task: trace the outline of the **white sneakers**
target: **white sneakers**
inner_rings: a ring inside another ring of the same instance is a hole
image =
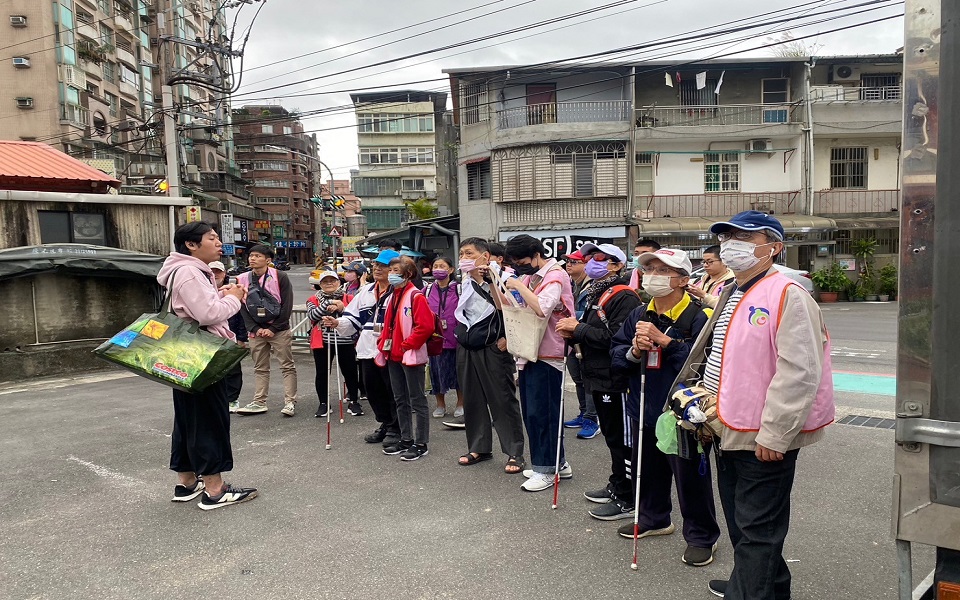
[[[290,417],[294,416],[295,412],[295,403],[291,402],[286,402],[283,408],[280,412],[286,417]]]
[[[521,486],[522,491],[535,492],[546,490],[554,486],[555,473],[542,473],[536,472],[531,469],[523,470],[523,476],[528,478]],[[571,479],[573,475],[572,467],[566,461],[561,468],[559,474],[561,479]]]

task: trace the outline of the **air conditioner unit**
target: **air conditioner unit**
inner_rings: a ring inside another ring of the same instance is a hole
[[[16,27],[27,27],[27,16],[10,16],[9,18],[11,26]]]
[[[747,150],[752,153],[769,153],[773,151],[773,144],[772,140],[755,139],[757,140],[750,140],[747,145]]]
[[[186,165],[185,170],[185,181],[192,183],[198,183],[200,180],[200,173],[198,165]]]
[[[836,82],[851,81],[860,81],[860,66],[844,65],[834,65],[832,73],[833,74],[832,81]]]
[[[30,59],[25,57],[13,57],[12,62],[13,66],[17,68],[30,68]]]
[[[33,108],[34,104],[33,98],[29,97],[20,97],[16,98],[17,108]]]

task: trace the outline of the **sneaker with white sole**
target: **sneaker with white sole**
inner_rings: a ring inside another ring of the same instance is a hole
[[[606,521],[612,521],[626,519],[632,519],[634,515],[634,504],[615,497],[609,502],[587,512],[590,516],[596,519]]]
[[[243,407],[239,408],[236,412],[236,414],[243,416],[258,414],[267,412],[268,409],[265,403],[258,402],[254,401]]]
[[[606,487],[599,490],[587,491],[583,494],[586,499],[597,504],[605,504],[610,502],[613,497],[613,487],[612,483],[608,483]]]
[[[706,548],[700,547],[695,547],[688,545],[685,551],[681,557],[681,561],[686,564],[697,567],[701,567],[711,564],[714,560],[717,544],[715,543],[710,547]]]
[[[405,461],[415,461],[429,453],[427,446],[427,444],[412,444],[409,448],[400,455],[400,460]]]
[[[348,404],[347,411],[351,416],[360,416],[364,414],[363,410],[359,402],[351,402]]]
[[[443,407],[438,407],[433,411],[432,416],[435,418],[442,418],[446,416],[446,409]]]
[[[534,472],[532,476],[525,481],[521,486],[524,491],[535,492],[546,490],[554,486],[554,475]]]
[[[667,527],[654,529],[645,529],[641,525],[638,535],[638,539],[646,537],[668,535],[674,533],[676,529],[674,524],[670,523]],[[630,523],[618,528],[618,534],[622,537],[629,539],[633,539],[634,535],[634,525]]]
[[[322,418],[327,417],[328,413],[328,406],[326,402],[319,403],[317,411],[315,413],[315,418]]]
[[[463,418],[464,414],[464,409],[461,405],[461,407],[456,407],[453,414],[455,418]]]
[[[568,462],[565,462],[560,469],[559,474],[561,479],[571,479],[573,475],[572,467],[570,466]],[[527,478],[531,478],[536,472],[532,469],[527,469],[522,472],[523,476]],[[551,478],[553,475],[551,472]]]
[[[564,422],[563,425],[566,428],[574,428],[578,429],[583,426],[584,416],[582,412],[578,416],[573,419]]]
[[[713,595],[721,598],[725,597],[725,593],[728,585],[728,580],[710,580],[708,583],[708,589]]]
[[[228,406],[230,414],[231,413],[235,413],[239,410],[239,405],[238,401],[231,401],[233,402],[229,402]]]
[[[175,486],[174,496],[170,501],[177,502],[187,502],[199,496],[204,490],[204,484],[202,480],[197,479],[192,486],[186,486],[179,484]]]
[[[202,510],[210,510],[244,502],[251,500],[257,497],[259,491],[255,488],[240,488],[234,487],[228,484],[224,484],[220,494],[216,496],[210,497],[205,490],[198,505]]]
[[[293,417],[295,413],[295,403],[291,402],[287,402],[281,410],[281,414],[286,417]]]
[[[398,440],[398,441],[390,445],[383,447],[383,453],[386,455],[398,455],[404,453],[414,445],[412,441],[408,441]]]
[[[591,439],[597,436],[600,432],[599,424],[595,421],[588,418],[584,417],[581,429],[576,435],[577,438],[582,439]]]

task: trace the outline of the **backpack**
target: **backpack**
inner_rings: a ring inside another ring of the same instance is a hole
[[[619,284],[611,287],[604,291],[598,300],[596,308],[597,315],[601,320],[605,327],[609,330],[608,320],[604,308],[609,301],[618,293],[624,291],[628,291],[634,294],[638,293],[628,285]]]
[[[442,354],[444,341],[443,330],[439,316],[431,311],[434,323],[434,328],[433,332],[426,342],[426,346],[428,357],[438,356]],[[410,296],[411,308],[411,315],[413,315],[413,304],[414,298],[417,293],[426,297],[422,291],[417,290]],[[417,324],[414,321],[414,326]]]
[[[260,286],[258,278],[251,273],[249,280],[248,291],[246,301],[246,307],[249,314],[254,321],[262,327],[268,325],[278,318],[281,312],[281,307],[279,299],[275,298]]]

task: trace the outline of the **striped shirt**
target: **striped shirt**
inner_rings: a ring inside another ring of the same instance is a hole
[[[744,290],[738,288],[730,297],[719,316],[714,329],[711,345],[708,349],[708,355],[702,383],[704,387],[714,393],[718,393],[720,381],[721,359],[726,333],[733,313],[744,294]]]

